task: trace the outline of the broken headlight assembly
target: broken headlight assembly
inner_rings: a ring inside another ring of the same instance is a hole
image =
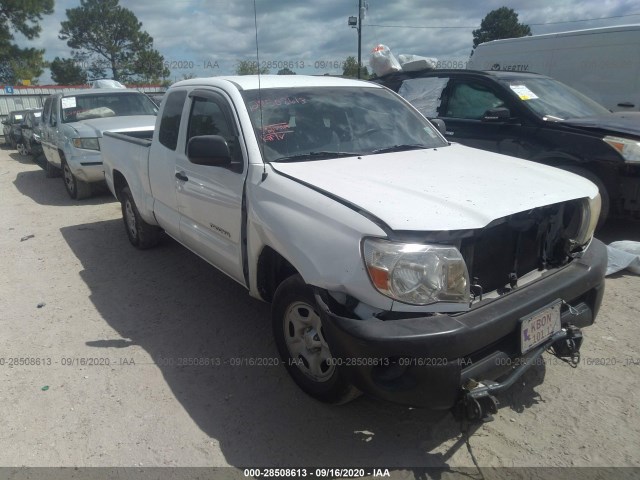
[[[593,198],[585,198],[580,201],[580,212],[577,224],[574,230],[572,227],[572,234],[569,235],[569,239],[572,253],[581,253],[588,245],[592,239],[599,219],[601,207],[601,197],[599,193]]]
[[[423,305],[440,302],[468,303],[470,298],[469,274],[464,260],[458,249],[452,246],[403,243],[393,242],[378,238],[364,238],[362,246],[364,261],[371,282],[380,293],[395,300],[412,305]]]
[[[640,163],[640,141],[630,139],[612,136],[607,136],[602,139],[605,142],[617,151],[624,159],[627,163]]]

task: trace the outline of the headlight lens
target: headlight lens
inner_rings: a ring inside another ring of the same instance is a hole
[[[574,246],[573,250],[580,249],[589,243],[592,238],[599,219],[601,207],[601,197],[599,193],[593,199],[589,198],[583,199],[581,203],[581,222],[575,237],[570,240]]]
[[[364,260],[370,278],[375,288],[383,294],[395,300],[414,305],[424,305],[436,302],[453,302],[468,303],[470,298],[469,287],[469,277],[466,265],[460,253],[454,246],[397,243],[375,238],[368,238],[363,241]]]
[[[633,163],[640,163],[640,142],[626,138],[611,136],[607,136],[602,139],[620,154],[621,154],[625,161]]]
[[[98,138],[74,138],[72,141],[74,146],[81,149],[96,150],[100,150]]]

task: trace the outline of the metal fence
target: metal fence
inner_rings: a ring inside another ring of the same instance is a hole
[[[21,87],[17,86],[13,87],[0,87],[0,120],[4,120],[10,112],[17,110],[23,110],[37,108],[42,108],[45,100],[48,96],[55,93],[66,92],[89,88],[85,85],[79,86],[41,86]],[[130,87],[145,93],[162,93],[166,91],[166,87],[155,85],[140,86]]]

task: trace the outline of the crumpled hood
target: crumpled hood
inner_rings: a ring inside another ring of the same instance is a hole
[[[394,230],[423,231],[438,231],[482,228],[495,219],[534,208],[583,197],[595,197],[598,188],[588,180],[565,171],[535,163],[454,144],[443,148],[294,163],[270,163],[275,170],[347,201],[376,216]]]
[[[157,116],[153,115],[138,115],[136,116],[119,116],[91,119],[66,124],[70,127],[74,129],[79,137],[102,137],[103,131],[120,132],[124,132],[132,130],[154,130]]]
[[[640,115],[636,112],[617,113],[592,117],[578,118],[565,120],[561,123],[580,128],[585,128],[599,130],[610,135],[622,134],[635,136],[640,138]]]

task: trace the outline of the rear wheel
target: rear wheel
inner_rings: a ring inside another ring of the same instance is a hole
[[[137,248],[142,249],[148,249],[157,245],[160,238],[161,229],[144,221],[140,215],[128,186],[122,189],[119,196],[121,200],[123,218],[125,227],[130,243]]]
[[[336,404],[346,403],[359,395],[359,391],[345,380],[338,366],[334,365],[332,354],[325,338],[321,320],[313,293],[299,275],[294,275],[282,282],[275,292],[272,307],[272,319],[275,341],[281,357],[289,373],[300,388],[308,394],[321,401]]]
[[[73,173],[65,160],[62,160],[62,171],[65,187],[70,197],[78,200],[87,198],[91,196],[91,187],[89,183],[77,179]]]
[[[610,210],[610,198],[606,187],[600,178],[595,174],[589,170],[580,167],[567,165],[559,166],[559,168],[577,174],[589,180],[597,186],[599,190],[601,198],[601,207],[600,216],[596,228],[597,231],[602,228],[606,222],[608,218]]]

